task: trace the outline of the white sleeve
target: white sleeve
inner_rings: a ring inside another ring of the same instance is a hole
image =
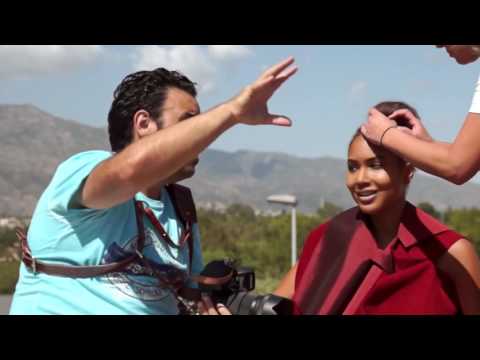
[[[477,82],[473,98],[471,106],[469,112],[474,113],[480,113],[480,76]]]

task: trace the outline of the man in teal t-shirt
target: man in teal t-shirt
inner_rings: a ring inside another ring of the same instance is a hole
[[[79,264],[95,265],[117,261],[134,253],[134,244],[138,234],[133,201],[128,201],[105,210],[75,208],[70,205],[75,192],[88,175],[98,164],[112,156],[108,151],[90,151],[75,155],[61,164],[51,182],[39,200],[29,229],[28,240],[32,252],[46,262],[72,265]],[[37,313],[54,314],[176,314],[178,310],[172,293],[168,290],[159,288],[153,278],[129,273],[115,273],[91,279],[73,279],[51,276],[41,273],[34,274],[22,264],[20,271],[20,280],[17,287],[11,309],[11,313],[33,314]],[[144,252],[160,270],[172,267],[188,273],[188,247],[177,249],[168,246],[148,221],[144,221],[146,239]],[[152,199],[141,193],[136,194],[135,198],[146,203],[160,221],[174,243],[178,244],[181,228],[167,191],[162,189],[159,200]],[[192,274],[199,274],[203,267],[201,257],[198,226],[194,223],[194,254],[192,264]],[[141,271],[145,272],[140,261],[132,265]]]
[[[194,286],[188,276],[199,274],[203,267],[197,223],[192,226],[193,246],[191,268],[189,246],[179,246],[183,227],[165,186],[193,176],[199,153],[230,127],[241,123],[251,125],[267,124],[285,126],[290,125],[290,120],[281,116],[269,114],[266,103],[273,94],[297,69],[291,66],[293,59],[289,59],[269,69],[254,83],[246,88],[236,97],[200,115],[195,86],[188,78],[177,72],[159,68],[152,71],[141,71],[127,76],[116,89],[108,118],[108,128],[112,151],[89,151],[77,154],[64,161],[57,169],[50,183],[40,198],[34,212],[27,236],[32,255],[37,260],[51,265],[94,266],[117,262],[135,254],[135,245],[138,235],[134,199],[149,207],[175,245],[170,247],[150,221],[144,221],[145,244],[142,254],[158,272],[177,274],[187,284]],[[10,314],[177,314],[179,310],[174,294],[170,290],[160,286],[138,259],[125,270],[91,278],[61,277],[33,271],[22,263]],[[207,297],[199,304],[203,314],[227,314],[224,307],[215,307]]]

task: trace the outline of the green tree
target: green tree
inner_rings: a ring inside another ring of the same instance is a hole
[[[442,217],[440,212],[436,210],[434,206],[431,203],[427,202],[422,202],[417,205],[417,206],[424,211],[437,219],[441,220]]]
[[[325,204],[321,207],[317,209],[317,214],[321,219],[325,219],[325,220],[333,217],[337,215],[343,211],[344,210],[340,207],[334,204],[329,202],[325,202]]]
[[[445,223],[451,228],[465,236],[469,240],[473,242],[477,251],[480,255],[480,209],[473,208],[471,209],[449,209],[445,214]]]

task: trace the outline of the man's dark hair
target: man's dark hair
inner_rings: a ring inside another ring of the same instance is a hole
[[[153,119],[159,120],[166,97],[169,88],[176,88],[184,91],[194,97],[197,95],[195,84],[182,74],[176,71],[172,71],[162,68],[158,68],[151,71],[140,71],[126,76],[118,86],[114,93],[114,98],[108,116],[108,130],[111,147],[113,152],[118,152],[131,143],[132,139],[133,117],[136,112],[143,109],[148,112]]]

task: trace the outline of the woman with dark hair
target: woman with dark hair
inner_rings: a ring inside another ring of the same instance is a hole
[[[407,191],[414,174],[414,167],[390,151],[368,142],[358,129],[348,146],[348,170],[346,176],[346,185],[358,206],[346,211],[323,224],[310,233],[298,262],[285,277],[275,293],[293,299],[298,314],[480,314],[480,261],[472,244],[461,235],[450,229],[406,200]],[[400,102],[384,102],[374,107],[385,116],[406,108],[417,117],[418,113],[410,106]],[[409,120],[397,118],[398,122],[406,126]]]

